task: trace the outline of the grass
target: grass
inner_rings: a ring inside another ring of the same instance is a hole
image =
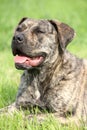
[[[13,117],[2,115],[0,119],[0,126],[1,130],[83,130],[83,128],[84,127],[80,127],[80,128],[74,125],[74,123],[72,126],[72,124],[68,126],[63,126],[56,121],[55,119],[50,117],[47,119],[41,124],[40,125],[38,121],[37,123],[37,121],[34,117],[33,123],[31,120],[30,122],[27,120],[23,120],[23,118],[21,112],[17,114],[16,112],[13,116]],[[5,119],[6,117],[6,121]],[[85,127],[84,129],[85,130]]]
[[[39,0],[0,0],[0,108],[4,107],[10,104],[15,100],[18,86],[20,77],[20,75],[22,72],[15,69],[13,61],[13,57],[11,53],[11,41],[13,34],[14,31],[17,24],[22,17],[28,17],[35,18],[40,19],[38,18],[53,19],[57,19],[64,22],[68,24],[74,28],[77,34],[77,36],[76,37],[68,47],[69,50],[77,56],[87,58],[87,49],[86,51],[87,45],[87,19],[86,15],[87,11],[87,1],[85,0],[49,0],[51,1],[43,0],[45,1]],[[45,122],[43,122],[41,126],[37,121],[31,122],[23,120],[21,111],[20,113],[16,113],[12,116],[8,116],[4,115],[0,116],[0,130],[86,130],[87,128],[81,127],[83,128],[78,128],[77,126],[73,125],[67,126],[63,126],[55,121],[56,120],[52,118],[48,118]]]

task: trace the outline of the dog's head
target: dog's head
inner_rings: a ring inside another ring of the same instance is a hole
[[[39,67],[43,65],[50,65],[54,63],[57,59],[59,55],[62,55],[65,49],[69,42],[73,39],[74,35],[75,34],[73,29],[67,25],[58,21],[52,20],[36,20],[27,18],[23,18],[19,23],[17,27],[14,35],[12,41],[12,51],[14,56],[15,56],[14,60],[15,62],[16,68],[21,69],[28,69],[36,67]]]

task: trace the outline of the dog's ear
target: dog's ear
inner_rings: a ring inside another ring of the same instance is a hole
[[[64,50],[66,46],[67,46],[69,42],[71,42],[75,35],[75,33],[73,29],[71,27],[64,23],[62,23],[56,20],[49,20],[50,22],[55,28],[57,30],[59,43],[62,50]]]
[[[18,24],[19,25],[27,19],[29,18],[25,17],[23,18],[22,18]]]

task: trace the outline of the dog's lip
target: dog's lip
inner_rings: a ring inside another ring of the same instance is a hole
[[[14,62],[20,64],[25,64],[27,66],[33,66],[31,67],[38,66],[41,62],[42,64],[43,58],[44,57],[40,56],[31,58],[29,57],[16,55],[14,58]]]
[[[20,69],[24,67],[26,69],[32,67],[38,67],[39,66],[44,62],[46,55],[45,53],[40,53],[36,55],[35,54],[33,55],[28,56],[26,55],[21,55],[17,54],[14,56],[14,60],[15,64],[17,67],[16,68],[20,67],[18,68]]]
[[[29,54],[21,51],[18,49],[12,49],[13,56],[19,55],[20,56],[25,56],[31,58],[38,57],[39,56],[43,56],[41,57],[45,58],[47,54],[45,52],[33,53],[33,55],[30,51]]]

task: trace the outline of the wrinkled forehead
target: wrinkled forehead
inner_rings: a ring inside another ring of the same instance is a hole
[[[51,32],[53,29],[53,27],[51,23],[47,20],[39,20],[29,19],[30,18],[27,19],[20,24],[19,26],[24,27],[25,26],[29,28],[35,27],[35,26],[40,28],[43,29],[47,30]]]

